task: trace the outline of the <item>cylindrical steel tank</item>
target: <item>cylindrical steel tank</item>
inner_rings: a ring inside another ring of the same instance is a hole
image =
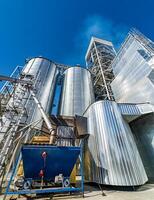
[[[110,101],[100,101],[91,105],[87,110],[84,115],[88,120],[88,133],[90,134],[86,145],[85,156],[85,177],[87,181],[91,182],[95,182],[101,184],[120,186],[135,186],[144,184],[148,179],[138,151],[137,147],[130,128],[127,122],[123,118],[121,114],[120,110],[116,102]]]
[[[87,69],[79,67],[69,67],[64,73],[64,80],[61,98],[61,102],[59,110],[59,114],[61,115],[70,116],[78,115],[82,115],[84,112],[88,107],[88,106],[94,102],[94,96],[91,78],[91,74],[90,73]]]
[[[46,113],[50,114],[48,113],[51,111],[51,107],[53,99],[53,95],[55,90],[57,76],[58,74],[58,70],[55,64],[49,60],[48,59],[37,57],[39,58],[33,58],[30,60],[28,62],[22,72],[27,78],[29,75],[34,77],[35,87],[34,85],[35,91],[35,93],[37,98],[41,104]],[[32,99],[26,107],[28,111],[29,122],[40,120],[42,117],[40,112],[38,108],[33,99]],[[40,122],[38,126],[37,124],[37,128],[41,128],[41,126]]]
[[[25,66],[21,73],[21,75],[19,78],[24,80],[28,82],[33,80],[33,90],[46,113],[49,113],[51,108],[51,104],[53,99],[53,95],[56,83],[56,79],[58,74],[58,71],[55,64],[47,59],[39,57],[35,58],[33,58],[28,61]],[[2,122],[0,125],[0,142],[5,134],[8,131],[12,125],[18,123],[17,127],[18,125],[19,127],[19,123],[24,123],[28,124],[42,119],[42,117],[37,105],[36,104],[30,93],[21,83],[16,83],[14,93],[13,91],[12,96],[6,106],[6,110],[7,110],[2,117]],[[17,113],[21,113],[22,109],[24,112],[22,119],[21,117],[19,122],[18,118],[19,118]],[[40,122],[34,127],[37,129],[41,129],[42,123]],[[13,119],[13,124],[12,122]]]
[[[15,160],[17,153],[20,148],[21,142],[29,142],[35,133],[29,129],[24,131],[18,132],[21,126],[31,125],[31,129],[33,128],[41,130],[42,126],[42,115],[40,111],[44,110],[49,115],[50,111],[53,98],[54,89],[56,84],[56,80],[58,72],[56,65],[52,62],[47,59],[38,57],[39,58],[34,58],[28,61],[21,73],[19,79],[21,79],[23,83],[15,83],[13,92],[11,93],[10,98],[6,106],[6,110],[3,115],[1,119],[0,128],[0,177],[4,170],[6,162],[14,162],[10,160],[10,156],[15,155],[11,158]],[[20,143],[16,143],[18,142],[17,138],[21,139]],[[37,125],[35,124],[37,121]]]

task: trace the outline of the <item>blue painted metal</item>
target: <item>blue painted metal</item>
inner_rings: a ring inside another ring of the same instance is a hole
[[[81,180],[81,187],[80,185],[81,189],[80,187],[83,196],[84,198],[84,161],[83,163],[84,159],[84,153],[83,155],[84,144],[84,140],[82,140],[80,146],[81,146],[80,159],[80,166]]]
[[[80,147],[61,147],[45,145],[27,145],[23,146],[22,151],[22,157],[23,155],[25,156],[26,154],[26,160],[28,156],[28,152],[26,149],[28,148],[32,150],[32,151],[35,150],[40,147],[41,150],[46,150],[47,154],[48,152],[51,157],[49,158],[55,158],[56,155],[60,156],[60,158],[58,158],[62,160],[58,160],[61,164],[61,167],[57,166],[60,170],[62,167],[64,170],[70,177],[70,169],[73,168],[74,165],[78,157],[80,158],[81,182],[80,187],[69,187],[49,188],[38,189],[18,190],[13,190],[15,191],[10,190],[10,186],[14,177],[16,173],[20,158],[21,158],[21,154],[19,155],[17,159],[11,175],[11,177],[8,183],[8,185],[6,189],[5,195],[9,195],[28,194],[32,194],[51,193],[56,193],[75,192],[82,192],[82,193],[84,197],[84,181],[83,162],[83,142],[81,142]],[[68,167],[68,169],[66,169],[66,167],[63,168],[63,165],[65,166],[66,165],[65,160],[66,159],[62,158],[66,156],[68,162],[67,158],[71,159],[73,160],[69,160]],[[35,160],[27,160],[31,166],[36,159],[38,158],[32,158]],[[51,166],[51,171],[53,168],[52,161],[48,161]],[[50,154],[51,154],[50,150],[55,154],[51,156]],[[38,150],[41,154],[42,156],[42,151]],[[37,155],[39,155],[32,152],[30,153]],[[31,173],[29,174],[27,171],[28,175],[28,176],[32,174]],[[56,154],[56,149],[58,152],[58,154]],[[57,159],[55,159],[56,163],[57,161]],[[55,164],[54,167],[56,167]],[[69,154],[71,155],[66,155]]]
[[[54,181],[55,176],[60,175],[58,174],[63,174],[64,177],[69,177],[80,153],[80,147],[68,147],[60,146],[62,147],[47,145],[24,145],[22,148],[22,156],[23,160],[24,176],[26,178],[31,178],[34,180],[39,180],[42,178],[39,176],[40,170],[44,170],[44,180],[49,180]],[[47,155],[45,159],[42,156],[43,151],[44,153],[45,151]]]
[[[14,167],[12,171],[12,173],[9,181],[8,182],[8,183],[5,194],[7,194],[5,195],[9,194],[9,191],[11,183],[17,171],[17,170],[19,163],[20,159],[21,161],[21,153],[20,153],[16,160]]]
[[[8,190],[7,195],[11,195],[26,194],[34,194],[49,193],[58,193],[73,192],[77,192],[82,191],[81,188],[77,188],[73,187],[61,188],[61,187],[59,188],[53,188],[39,189],[25,190],[9,191]]]

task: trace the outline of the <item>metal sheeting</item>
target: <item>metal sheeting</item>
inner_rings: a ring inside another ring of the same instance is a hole
[[[64,126],[58,126],[57,129],[57,146],[74,146],[75,144],[75,138],[74,131],[74,127]]]
[[[48,60],[43,58],[34,58],[30,60],[25,67],[22,73],[25,74],[27,75],[25,76],[31,75],[34,77],[35,87],[35,91],[37,99],[38,99],[46,113],[49,113],[51,109],[52,99],[53,101],[53,96],[55,88],[57,75],[58,75],[58,71],[55,64]],[[29,122],[31,122],[39,120],[42,118],[41,113],[33,100],[34,99],[30,100],[27,106],[26,106],[29,118],[28,119]],[[42,123],[39,123],[37,126],[38,130],[39,128],[40,130]]]
[[[111,84],[111,85],[114,95],[116,101],[122,103],[142,103],[149,102],[153,104],[154,104],[154,86],[151,80],[153,80],[153,76],[149,78],[149,74],[152,72],[152,68],[154,61],[152,57],[152,53],[143,46],[142,42],[138,40],[134,37],[130,35],[129,35],[117,56],[115,58],[113,62],[112,66],[115,76],[115,78]]]
[[[48,60],[43,58],[33,58],[27,63],[22,71],[21,79],[28,82],[31,81],[35,82],[34,83],[34,91],[38,100],[39,100],[41,104],[45,111],[45,112],[49,113],[52,101],[54,89],[56,83],[56,79],[58,72],[58,71],[55,64]],[[3,139],[5,135],[12,125],[17,126],[21,123],[26,124],[34,122],[42,119],[42,116],[28,89],[24,87],[21,83],[17,83],[14,92],[13,92],[11,97],[6,106],[6,110],[13,109],[9,112],[5,112],[2,117],[2,122],[0,125],[0,141],[3,140]],[[41,123],[37,124],[36,128],[41,129],[42,123],[40,122]],[[19,119],[19,114],[15,114],[18,112],[22,114],[20,114],[20,118]],[[21,113],[21,109],[23,112]],[[15,108],[16,112],[14,110]]]
[[[123,103],[120,104],[119,102],[118,106],[120,110],[122,115],[141,115],[141,114],[140,110],[136,104],[123,104],[125,103],[121,104]]]
[[[12,94],[6,106],[6,112],[3,114],[0,126],[0,140],[1,144],[0,161],[0,174],[2,174],[6,163],[9,161],[12,162],[18,152],[20,148],[21,142],[26,142],[31,140],[32,135],[35,135],[35,131],[30,131],[33,127],[41,130],[42,124],[42,116],[45,120],[45,122],[48,122],[48,128],[50,123],[46,116],[44,111],[49,114],[53,96],[54,88],[56,83],[56,79],[58,72],[55,64],[48,60],[43,58],[32,58],[26,65],[21,74],[19,78],[23,81],[29,82],[33,84],[32,88],[28,89],[27,85],[24,85],[24,83],[16,83]],[[20,133],[20,137],[18,130],[21,125],[26,126],[26,124],[31,125],[31,129],[25,130]],[[41,121],[34,127],[33,121],[36,125],[36,121]],[[14,156],[11,161],[9,160],[13,154]],[[17,137],[20,140],[16,140]],[[37,99],[34,98],[36,95]],[[42,109],[43,106],[44,112]],[[37,98],[39,101],[38,103]]]
[[[149,114],[147,113],[152,113],[154,110],[154,106],[150,104],[130,104],[122,103],[118,103],[118,107],[119,107],[121,113],[124,117],[127,122],[130,122],[134,120],[142,115]]]
[[[84,115],[84,116],[88,117],[88,131],[90,135],[86,146],[85,157],[85,177],[87,181],[94,182],[101,184],[113,185],[122,186],[129,186],[142,185],[148,180],[138,151],[131,131],[129,126],[123,118],[121,114],[118,106],[115,102],[105,101],[100,101],[91,105]]]
[[[61,102],[59,114],[62,115],[69,116],[82,115],[85,110],[86,110],[88,106],[94,102],[94,97],[91,79],[91,75],[89,71],[86,69],[79,67],[71,67],[65,71],[65,75],[64,80],[62,93]]]
[[[154,113],[151,113],[130,123],[130,126],[134,135],[138,149],[140,153],[145,169],[149,180],[150,181],[154,182]]]
[[[122,115],[141,115],[153,112],[154,110],[154,106],[150,104],[130,104],[122,103],[118,103],[118,106],[120,110]]]

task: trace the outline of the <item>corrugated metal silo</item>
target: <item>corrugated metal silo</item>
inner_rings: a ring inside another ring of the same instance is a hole
[[[39,58],[33,58],[30,60],[28,62],[23,70],[22,74],[26,74],[26,77],[30,76],[29,75],[34,77],[35,86],[35,90],[36,96],[37,97],[46,113],[48,113],[51,111],[51,107],[56,84],[57,74],[58,76],[58,70],[55,64],[49,60],[48,59],[37,57]],[[29,104],[25,107],[27,107],[29,119],[28,118],[29,122],[40,120],[42,117],[40,112],[33,100],[29,102]],[[40,124],[36,126],[38,127],[37,128],[41,129],[41,124]]]
[[[70,67],[65,71],[64,76],[63,90],[62,91],[61,102],[59,112],[60,115],[71,116],[78,115],[82,115],[84,112],[88,107],[88,106],[94,102],[94,96],[91,78],[91,74],[90,73],[87,69],[79,67]]]
[[[128,124],[123,118],[117,103],[109,101],[100,101],[91,105],[88,109],[84,115],[88,118],[88,131],[90,135],[86,146],[85,159],[85,177],[87,181],[91,182],[95,182],[101,184],[120,186],[135,186],[144,184],[148,180],[134,139],[132,133]]]
[[[46,113],[50,112],[51,105],[53,97],[54,89],[56,84],[56,80],[58,73],[58,71],[55,64],[52,62],[44,58],[36,57],[38,58],[33,58],[28,61],[21,73],[21,77],[18,77],[26,81],[33,81],[34,84],[33,87],[37,98],[42,105]],[[21,112],[21,110],[25,110],[25,114],[23,114],[22,119],[21,117],[20,123],[28,124],[42,119],[41,113],[40,112],[36,104],[28,91],[22,84],[18,83],[16,83],[14,92],[13,92],[12,96],[6,106],[6,109],[13,108],[17,111]],[[18,116],[18,114],[17,116],[13,110],[10,114],[10,111],[8,114],[6,111],[2,117],[2,122],[0,125],[0,141],[2,140],[5,134],[10,128],[12,125],[12,118],[14,121],[14,126],[17,120]],[[34,128],[41,129],[42,124],[41,122]]]

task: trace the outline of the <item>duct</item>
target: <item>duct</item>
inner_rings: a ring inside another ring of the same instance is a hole
[[[61,103],[59,109],[59,114],[65,116],[69,116],[82,115],[89,105],[94,102],[94,96],[91,79],[91,75],[89,71],[87,69],[79,67],[71,67],[66,70],[64,74],[64,80],[62,94],[61,99]]]
[[[120,111],[124,118],[127,122],[130,122],[136,119],[141,116],[149,113],[153,113],[154,111],[154,106],[150,104],[146,103],[148,104],[134,104],[118,103],[118,106]]]
[[[137,148],[132,133],[128,124],[123,118],[118,107],[117,103],[109,101],[100,101],[91,105],[85,113],[84,116],[86,116],[88,121],[88,128],[89,138],[85,148],[85,179],[90,182],[95,182],[101,184],[120,186],[135,186],[144,184],[148,179],[145,171]]]

